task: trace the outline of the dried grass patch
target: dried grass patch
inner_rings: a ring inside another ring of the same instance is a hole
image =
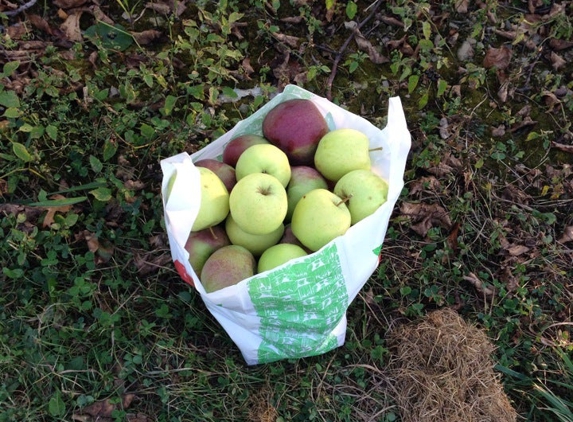
[[[391,392],[400,410],[403,422],[446,421],[481,422],[494,422],[516,421],[517,416],[504,391],[498,376],[493,370],[494,364],[491,355],[495,348],[483,331],[466,323],[455,311],[448,309],[431,312],[421,321],[400,326],[389,333],[388,344],[393,356],[389,366],[389,382]]]

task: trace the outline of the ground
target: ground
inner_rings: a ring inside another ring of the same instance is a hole
[[[397,356],[389,334],[438,310],[450,309],[487,335],[493,344],[492,365],[521,421],[572,421],[571,385],[573,375],[571,331],[573,289],[573,139],[571,128],[573,105],[573,2],[548,0],[411,2],[315,1],[130,1],[56,0],[52,2],[0,1],[1,36],[0,143],[1,280],[0,309],[0,420],[113,420],[394,421],[406,416],[388,384],[388,366]],[[380,265],[348,310],[346,345],[320,356],[246,367],[238,350],[192,288],[181,280],[172,262],[163,221],[160,160],[183,151],[196,152],[252,113],[288,84],[297,84],[384,128],[389,96],[401,97],[412,138],[403,191],[395,209],[382,250]]]

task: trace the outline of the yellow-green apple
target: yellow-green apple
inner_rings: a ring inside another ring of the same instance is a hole
[[[236,182],[235,169],[231,166],[215,159],[209,158],[198,160],[198,161],[193,164],[198,167],[204,167],[209,169],[215,173],[223,182],[230,193]]]
[[[252,173],[239,180],[231,192],[229,202],[232,217],[242,230],[248,233],[258,235],[270,233],[276,230],[281,226],[286,215],[288,204],[286,190],[278,179],[266,173]]]
[[[286,243],[273,245],[262,253],[258,262],[258,273],[260,273],[277,267],[293,259],[306,256],[307,252],[299,246]]]
[[[199,276],[206,261],[210,255],[220,248],[232,244],[224,229],[220,224],[197,232],[191,232],[184,247],[189,254],[189,261],[196,274]]]
[[[269,233],[257,235],[248,233],[241,229],[229,213],[225,223],[225,230],[231,243],[237,245],[243,246],[247,249],[256,257],[260,256],[268,248],[278,243],[282,236],[284,231],[284,225],[281,223],[277,229]]]
[[[312,251],[316,251],[335,238],[344,234],[351,225],[351,215],[346,205],[343,200],[332,192],[326,189],[316,189],[311,191],[302,197],[296,206],[292,217],[291,224],[292,232],[303,245]]]
[[[343,175],[353,170],[360,169],[371,169],[371,162],[369,152],[369,139],[365,134],[357,130],[349,128],[341,128],[331,131],[321,138],[314,157],[315,168],[327,179],[333,182],[337,182]]]
[[[327,182],[317,170],[309,166],[293,166],[291,169],[291,178],[287,187],[288,208],[286,217],[286,221],[290,221],[295,207],[302,196],[312,190],[320,188],[328,189],[328,185]]]
[[[177,171],[175,170],[168,180],[166,188],[165,200],[166,204],[171,194],[177,175]]]
[[[235,167],[239,157],[246,149],[253,145],[258,144],[267,144],[270,142],[262,136],[253,134],[245,134],[234,138],[226,145],[223,151],[222,157],[222,161],[227,164]]]
[[[197,167],[200,173],[200,196],[201,200],[198,214],[193,224],[191,231],[198,231],[219,224],[226,218],[230,210],[229,203],[229,192],[219,177],[212,171],[204,167]]]
[[[285,153],[275,146],[271,144],[258,144],[250,147],[242,153],[235,167],[237,180],[240,180],[246,176],[253,173],[265,173],[273,176],[279,180],[284,187],[286,187],[291,177],[291,168],[288,158]]]
[[[234,285],[247,278],[253,276],[256,270],[256,261],[252,254],[246,249],[241,246],[235,245],[229,245],[221,248],[216,251],[208,258],[203,267],[200,278],[201,282],[207,293],[213,292],[229,286]]]
[[[375,212],[387,200],[388,188],[388,182],[370,170],[353,170],[340,178],[336,184],[333,191],[335,194],[345,200],[351,215],[351,224],[353,225]]]
[[[327,122],[316,105],[309,99],[291,99],[278,104],[267,113],[262,124],[263,136],[286,153],[292,165],[311,165],[319,141],[329,130]]]

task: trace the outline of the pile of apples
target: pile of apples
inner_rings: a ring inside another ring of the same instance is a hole
[[[387,199],[388,183],[371,169],[369,139],[364,133],[350,128],[329,129],[326,120],[312,101],[304,99],[293,99],[277,104],[265,117],[262,124],[263,136],[251,134],[238,136],[230,141],[223,151],[222,160],[202,159],[194,163],[200,172],[201,200],[200,208],[185,246],[189,254],[189,261],[207,293],[238,283],[242,280],[318,250],[335,238],[344,235],[348,228],[375,212]]]

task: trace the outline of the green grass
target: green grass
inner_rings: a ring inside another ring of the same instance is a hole
[[[335,2],[328,23],[325,1],[299,6],[275,2],[193,2],[180,17],[149,10],[133,25],[120,18],[124,10],[137,17],[145,4],[121,0],[103,11],[129,32],[149,29],[147,18],[159,19],[162,38],[153,44],[132,43],[122,52],[96,38],[62,49],[57,38],[34,26],[20,41],[2,33],[0,101],[0,263],[0,421],[87,420],[98,413],[109,420],[206,421],[398,421],[400,416],[385,385],[384,369],[390,358],[384,334],[396,324],[449,305],[467,320],[484,328],[496,346],[497,368],[511,401],[524,419],[534,421],[571,421],[573,379],[571,329],[573,289],[572,243],[558,241],[573,220],[573,181],[570,169],[571,155],[551,147],[551,141],[571,145],[570,115],[573,110],[571,64],[555,69],[548,54],[552,51],[571,61],[571,48],[553,51],[543,40],[541,55],[523,44],[530,35],[541,34],[544,40],[570,40],[571,6],[514,42],[511,65],[504,71],[511,97],[503,102],[498,94],[501,84],[495,70],[483,67],[487,49],[508,43],[482,8],[460,13],[453,3],[382,2],[376,15],[360,31],[390,61],[375,65],[352,41],[342,53],[332,85],[332,100],[383,127],[388,95],[401,96],[413,139],[404,192],[391,221],[379,268],[349,309],[346,345],[322,356],[248,367],[229,337],[207,310],[200,297],[179,278],[172,265],[163,220],[160,160],[183,151],[194,153],[264,104],[287,81],[325,96],[335,56],[350,33],[343,24],[353,13],[356,21],[364,20],[375,5],[363,2]],[[521,2],[487,2],[499,22],[522,25],[527,11]],[[261,86],[262,95],[233,102],[219,102],[220,95],[234,96],[233,87],[245,89]],[[48,1],[31,9],[56,29],[62,22]],[[463,39],[475,39],[475,56],[461,63],[455,54]],[[404,202],[434,207],[418,218],[405,215],[400,206]],[[40,55],[27,50],[26,37],[46,43]],[[278,33],[298,37],[297,48],[284,42]],[[82,20],[83,30],[96,23],[87,13]],[[460,28],[458,42],[448,40],[456,25]],[[440,120],[446,119],[448,138],[440,134]],[[492,129],[505,125],[505,135],[493,136]],[[405,26],[383,23],[382,17],[391,17]],[[403,39],[393,50],[383,42]],[[281,20],[301,16],[300,24]],[[538,123],[522,125],[527,115]],[[6,28],[16,21],[3,19]]]

